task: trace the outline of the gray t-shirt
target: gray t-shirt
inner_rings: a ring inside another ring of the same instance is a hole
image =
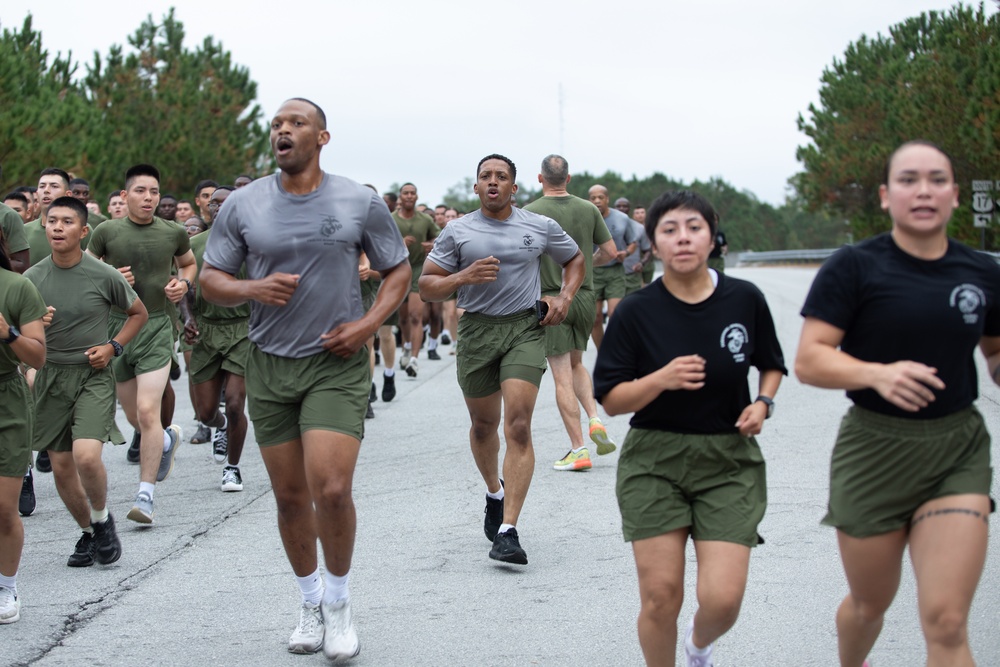
[[[631,224],[632,220],[625,214],[613,208],[608,208],[608,214],[604,219],[615,243],[617,250],[625,250],[629,244],[639,241],[634,229]],[[602,266],[613,266],[620,263],[617,259]]]
[[[358,277],[358,259],[364,250],[374,270],[383,271],[407,261],[408,255],[398,229],[381,197],[369,188],[341,176],[325,173],[319,188],[305,195],[292,195],[283,190],[278,174],[257,180],[231,193],[213,226],[204,254],[204,263],[235,276],[245,261],[248,278],[256,281],[276,272],[300,275],[299,284],[287,305],[280,307],[251,302],[250,339],[265,353],[297,359],[323,352],[320,337],[342,323],[359,320],[364,314]]]
[[[438,237],[427,259],[448,272],[455,273],[465,269],[480,259],[492,256],[500,260],[496,282],[459,287],[456,305],[471,312],[492,316],[503,316],[534,308],[536,300],[540,298],[540,259],[544,253],[561,265],[569,261],[580,249],[555,220],[514,207],[510,217],[502,221],[486,217],[478,210],[448,224]]]
[[[633,219],[628,219],[638,240],[636,249],[631,255],[627,256],[624,262],[624,266],[626,274],[632,273],[635,266],[639,263],[642,253],[650,250],[651,244],[646,233],[643,225]]]

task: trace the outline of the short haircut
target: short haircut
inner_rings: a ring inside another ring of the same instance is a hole
[[[417,190],[417,186],[411,182],[405,182],[407,183],[403,183],[400,187],[400,191],[401,193],[402,189],[408,186],[412,186],[415,190]]]
[[[121,194],[122,189],[115,189],[110,192],[107,197],[109,203],[114,197],[122,195]]]
[[[248,174],[240,174],[233,180],[237,180],[241,178],[246,178],[251,180],[253,182],[254,178]]]
[[[170,199],[176,201],[177,201],[177,199],[175,195],[167,193],[168,194],[162,194],[160,198],[161,203],[165,200]]]
[[[491,154],[481,159],[477,167],[476,174],[478,180],[478,175],[483,163],[489,160],[494,159],[501,160],[507,163],[511,171],[511,181],[516,181],[516,167],[511,159],[499,154]]]
[[[69,175],[66,171],[56,167],[49,167],[41,170],[39,177],[50,175],[55,175],[60,177],[64,182],[68,190],[70,186],[70,179]]]
[[[882,181],[882,185],[887,185],[889,181],[889,177],[892,161],[899,152],[904,149],[913,146],[923,146],[931,148],[941,153],[947,160],[951,171],[952,179],[955,180],[955,175],[952,157],[939,145],[931,141],[923,139],[914,139],[906,142],[897,147],[890,155],[885,164]]]
[[[56,208],[68,208],[73,210],[76,215],[78,222],[82,225],[86,225],[89,213],[84,204],[74,197],[70,196],[63,196],[54,200],[49,207],[48,213],[51,214],[52,210]]]
[[[16,188],[14,191],[29,194],[33,194],[37,192],[37,186],[25,185]]]
[[[324,131],[327,127],[327,120],[325,112],[315,103],[308,99],[300,97],[294,97],[286,101],[298,101],[306,103],[313,107],[320,122],[320,129]]]
[[[185,199],[182,199],[178,200],[178,205],[183,203],[194,208],[193,203],[189,200]]]
[[[216,188],[216,191],[228,191],[232,192],[236,190],[234,186],[225,185],[221,185]]]
[[[131,167],[126,171],[125,178],[125,190],[128,191],[132,186],[136,178],[143,176],[153,177],[159,184],[160,178],[160,173],[157,168],[149,164],[140,163]]]
[[[85,178],[77,177],[70,180],[69,183],[70,187],[77,185],[83,185],[89,188],[90,186],[89,182]]]
[[[668,212],[679,209],[688,209],[698,212],[710,226],[711,235],[714,239],[718,226],[718,216],[712,204],[703,196],[690,190],[667,191],[655,199],[648,209],[645,224],[647,235],[651,240],[655,238],[655,231],[661,217]]]
[[[207,179],[199,182],[196,186],[194,192],[196,197],[204,188],[209,187],[218,188],[219,184],[213,180]]]
[[[551,154],[543,158],[541,165],[541,174],[544,181],[551,186],[558,186],[565,185],[569,176],[569,171],[568,162],[561,156],[555,154]]]
[[[18,191],[13,191],[4,196],[4,201],[13,200],[19,201],[26,206],[29,204],[27,196],[23,193]]]
[[[398,200],[396,193],[392,192],[387,192],[382,195],[382,197],[388,199],[394,203],[395,204]]]

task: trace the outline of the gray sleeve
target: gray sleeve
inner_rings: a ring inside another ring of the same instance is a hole
[[[562,228],[557,222],[551,219],[547,218],[547,234],[545,254],[549,256],[560,265],[564,265],[568,262],[579,252],[579,248],[575,242]]]
[[[243,200],[238,199],[221,208],[218,218],[213,224],[207,242],[203,258],[204,262],[227,273],[235,276],[245,261],[247,254],[247,248],[239,228],[239,205]]]
[[[644,252],[651,249],[651,242],[642,225],[635,220],[636,230],[639,235],[639,249]]]
[[[438,236],[431,251],[426,258],[449,273],[456,273],[460,267],[460,259],[458,255],[456,242],[454,234],[454,221],[446,226]]]
[[[362,235],[362,246],[370,262],[372,269],[376,271],[383,271],[396,266],[408,259],[408,253],[401,237],[399,229],[381,198],[373,194],[366,223]]]
[[[633,220],[626,216],[625,219],[626,220],[624,236],[625,244],[627,245],[640,240],[637,235],[637,231],[633,223],[638,224]]]

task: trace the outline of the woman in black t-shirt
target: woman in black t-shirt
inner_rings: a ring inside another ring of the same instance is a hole
[[[609,414],[634,413],[618,464],[617,493],[626,541],[632,542],[640,589],[639,639],[647,664],[673,664],[677,642],[677,619],[683,600],[686,541],[694,539],[698,564],[698,610],[689,625],[684,643],[689,665],[712,665],[712,644],[736,622],[745,589],[751,548],[761,541],[756,530],[766,508],[765,462],[754,438],[773,409],[773,398],[786,371],[770,312],[761,292],[748,282],[726,276],[708,267],[708,257],[714,243],[717,217],[710,203],[692,191],[661,195],[649,209],[645,225],[655,253],[663,261],[663,277],[624,299],[610,320],[594,371],[595,394]],[[746,379],[751,365],[760,369],[759,397],[752,400]]]
[[[993,260],[947,238],[947,226],[959,198],[951,161],[942,150],[926,141],[902,144],[890,157],[880,194],[882,206],[892,218],[892,231],[838,251],[819,271],[802,310],[805,319],[795,369],[801,381],[818,387],[845,389],[854,404],[843,419],[832,456],[830,499],[824,524],[835,526],[849,590],[836,615],[841,666],[863,665],[881,630],[883,618],[899,586],[903,552],[909,546],[917,583],[919,609],[930,665],[973,666],[967,635],[967,618],[986,555],[991,480],[990,439],[981,416],[973,405],[979,389],[973,356],[977,344],[982,349],[996,382],[1000,365],[1000,269]]]

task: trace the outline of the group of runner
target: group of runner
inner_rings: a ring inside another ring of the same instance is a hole
[[[594,185],[588,201],[568,194],[569,164],[558,154],[544,157],[538,177],[544,195],[522,209],[514,205],[517,171],[510,158],[492,153],[477,163],[475,188],[482,207],[464,216],[445,207],[420,212],[412,182],[388,195],[320,169],[319,156],[329,139],[324,111],[306,99],[285,101],[271,121],[271,146],[281,173],[230,187],[201,182],[189,211],[159,191],[159,173],[149,164],[128,169],[117,218],[88,225],[88,212],[61,170],[43,170],[37,190],[41,207],[33,224],[16,211],[17,231],[4,219],[0,282],[0,623],[19,620],[16,574],[24,535],[15,505],[31,450],[47,450],[59,493],[83,533],[68,564],[112,563],[121,556],[100,456],[103,443],[116,438],[115,395],[133,429],[141,480],[128,519],[151,525],[155,484],[169,476],[182,433],[169,419],[175,333],[181,328],[194,410],[224,467],[222,490],[239,490],[247,407],[276,501],[279,534],[300,589],[299,623],[289,639],[288,651],[348,660],[360,651],[348,587],[356,526],[352,477],[377,386],[372,382],[376,336],[384,363],[382,400],[394,399],[396,329],[402,344],[400,369],[416,378],[421,350],[433,361],[445,335],[455,343],[457,377],[470,417],[470,449],[485,487],[484,529],[491,559],[524,566],[528,561],[517,527],[535,467],[530,423],[544,371],[551,369],[570,448],[552,467],[565,472],[592,467],[581,424],[581,405],[598,455],[617,450],[596,410],[599,401],[610,415],[634,412],[618,463],[617,491],[625,539],[632,544],[640,586],[639,642],[649,665],[673,665],[683,593],[685,543],[693,538],[698,562],[698,607],[683,643],[688,666],[712,666],[714,644],[737,620],[766,502],[765,462],[755,438],[773,412],[775,395],[787,367],[761,290],[710,262],[725,243],[712,203],[693,191],[667,192],[642,210]],[[891,155],[880,194],[893,231],[840,251],[820,270],[802,312],[806,319],[794,369],[803,382],[846,391],[855,404],[844,419],[833,454],[828,524],[836,527],[850,592],[836,614],[841,665],[863,665],[898,585],[903,549],[912,550],[929,665],[973,665],[965,625],[985,556],[990,497],[989,437],[973,404],[978,391],[972,353],[978,343],[1000,383],[1000,268],[945,235],[958,194],[950,159],[932,143],[911,141]],[[581,360],[591,338],[599,349],[593,380]],[[755,398],[746,382],[751,365],[761,371]],[[18,239],[41,231],[48,248]],[[663,278],[652,280],[653,258],[662,261]],[[11,198],[31,213],[31,197]]]

